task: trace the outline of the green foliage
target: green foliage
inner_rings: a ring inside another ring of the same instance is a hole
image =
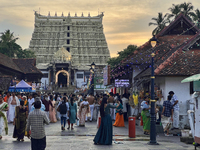
[[[178,5],[173,4],[171,5],[173,6],[168,9],[169,11],[170,9],[170,13],[166,13],[163,17],[162,13],[158,13],[158,17],[157,18],[153,18],[151,19],[155,22],[151,22],[150,21],[149,26],[152,25],[158,26],[152,31],[152,35],[156,35],[162,30],[163,30],[166,25],[171,22],[171,20],[177,19],[175,18],[181,13],[186,16],[189,20],[194,22],[195,21],[199,21],[200,16],[199,11],[198,9],[193,12],[194,6],[193,7],[192,3],[188,2],[189,3],[183,2],[185,3],[177,4]],[[198,26],[200,25],[198,24],[197,24]]]
[[[10,30],[6,30],[5,32],[1,32],[0,35],[1,33],[0,40],[0,53],[7,55],[8,57],[15,58],[15,57],[20,58],[35,58],[35,56],[33,52],[28,50],[22,50],[21,46],[16,43],[16,41],[20,38],[16,38],[15,39],[13,31],[11,34]]]
[[[123,59],[127,57],[134,52],[137,48],[137,46],[135,45],[128,45],[130,46],[126,46],[128,47],[124,49],[124,50],[117,53],[119,56],[117,57],[110,58],[107,63],[112,67],[113,67],[119,64]]]

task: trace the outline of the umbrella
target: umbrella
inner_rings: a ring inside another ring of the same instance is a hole
[[[181,83],[190,82],[195,81],[199,81],[200,79],[200,74],[196,74],[194,75],[193,75],[189,77],[188,77],[181,81]]]

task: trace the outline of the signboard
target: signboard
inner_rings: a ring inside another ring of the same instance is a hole
[[[129,85],[129,79],[116,79],[115,82],[115,87],[128,87]]]
[[[104,89],[104,81],[103,77],[95,77],[94,80],[94,89]]]
[[[111,84],[110,83],[110,66],[108,65],[104,68],[103,69],[103,82],[104,86]]]

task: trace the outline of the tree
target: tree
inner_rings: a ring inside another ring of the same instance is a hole
[[[137,48],[137,46],[135,45],[128,45],[130,46],[126,46],[128,47],[124,49],[124,50],[117,53],[118,55],[118,57],[114,57],[109,59],[107,63],[112,67],[113,67],[119,64],[123,59],[127,57],[134,52]]]
[[[198,22],[197,23],[198,28],[200,28],[200,10],[198,8],[197,10],[196,8],[195,13],[192,13],[192,17],[194,22]]]
[[[168,19],[170,20],[173,16],[175,18],[181,13],[181,9],[179,3],[178,5],[172,4],[172,8],[171,6],[168,10],[170,10],[171,14],[168,14]]]
[[[149,26],[154,25],[158,26],[153,30],[152,35],[156,35],[162,30],[163,30],[167,23],[169,23],[168,18],[167,20],[167,15],[169,14],[165,14],[164,17],[162,13],[158,13],[158,17],[156,18],[154,18],[150,19],[156,22],[154,23],[155,22],[151,22],[150,21]]]
[[[4,32],[1,32],[0,35],[1,33],[0,40],[0,53],[7,55],[8,57],[15,58],[13,57],[22,58],[35,58],[35,56],[33,52],[28,50],[22,50],[21,46],[16,43],[16,41],[20,38],[16,38],[15,39],[13,31],[12,34],[9,29]]]
[[[180,4],[181,12],[181,14],[182,12],[184,16],[185,15],[189,20],[193,20],[191,18],[193,14],[193,11],[192,13],[194,6],[193,7],[192,3],[188,2],[190,3],[183,2],[185,3]]]

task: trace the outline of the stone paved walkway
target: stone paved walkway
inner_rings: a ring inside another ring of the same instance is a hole
[[[113,144],[109,146],[101,145],[93,145],[93,138],[97,131],[96,124],[95,122],[87,122],[85,127],[80,127],[74,126],[74,130],[61,131],[60,126],[60,122],[57,122],[46,126],[47,141],[47,145],[46,150],[95,150],[99,149],[112,150],[193,150],[194,146],[186,144],[180,142],[180,137],[176,136],[177,137],[166,137],[162,135],[158,135],[157,138],[159,145],[148,145],[149,137],[144,135],[141,127],[136,125],[136,138],[128,138],[128,122],[125,123],[126,127],[119,128],[113,127],[113,132],[114,134],[113,139]],[[9,136],[3,136],[3,138],[0,142],[0,150],[30,150],[30,140],[25,137],[25,142],[18,142],[12,138],[13,126],[12,124],[9,124]],[[121,143],[123,144],[116,144]]]

